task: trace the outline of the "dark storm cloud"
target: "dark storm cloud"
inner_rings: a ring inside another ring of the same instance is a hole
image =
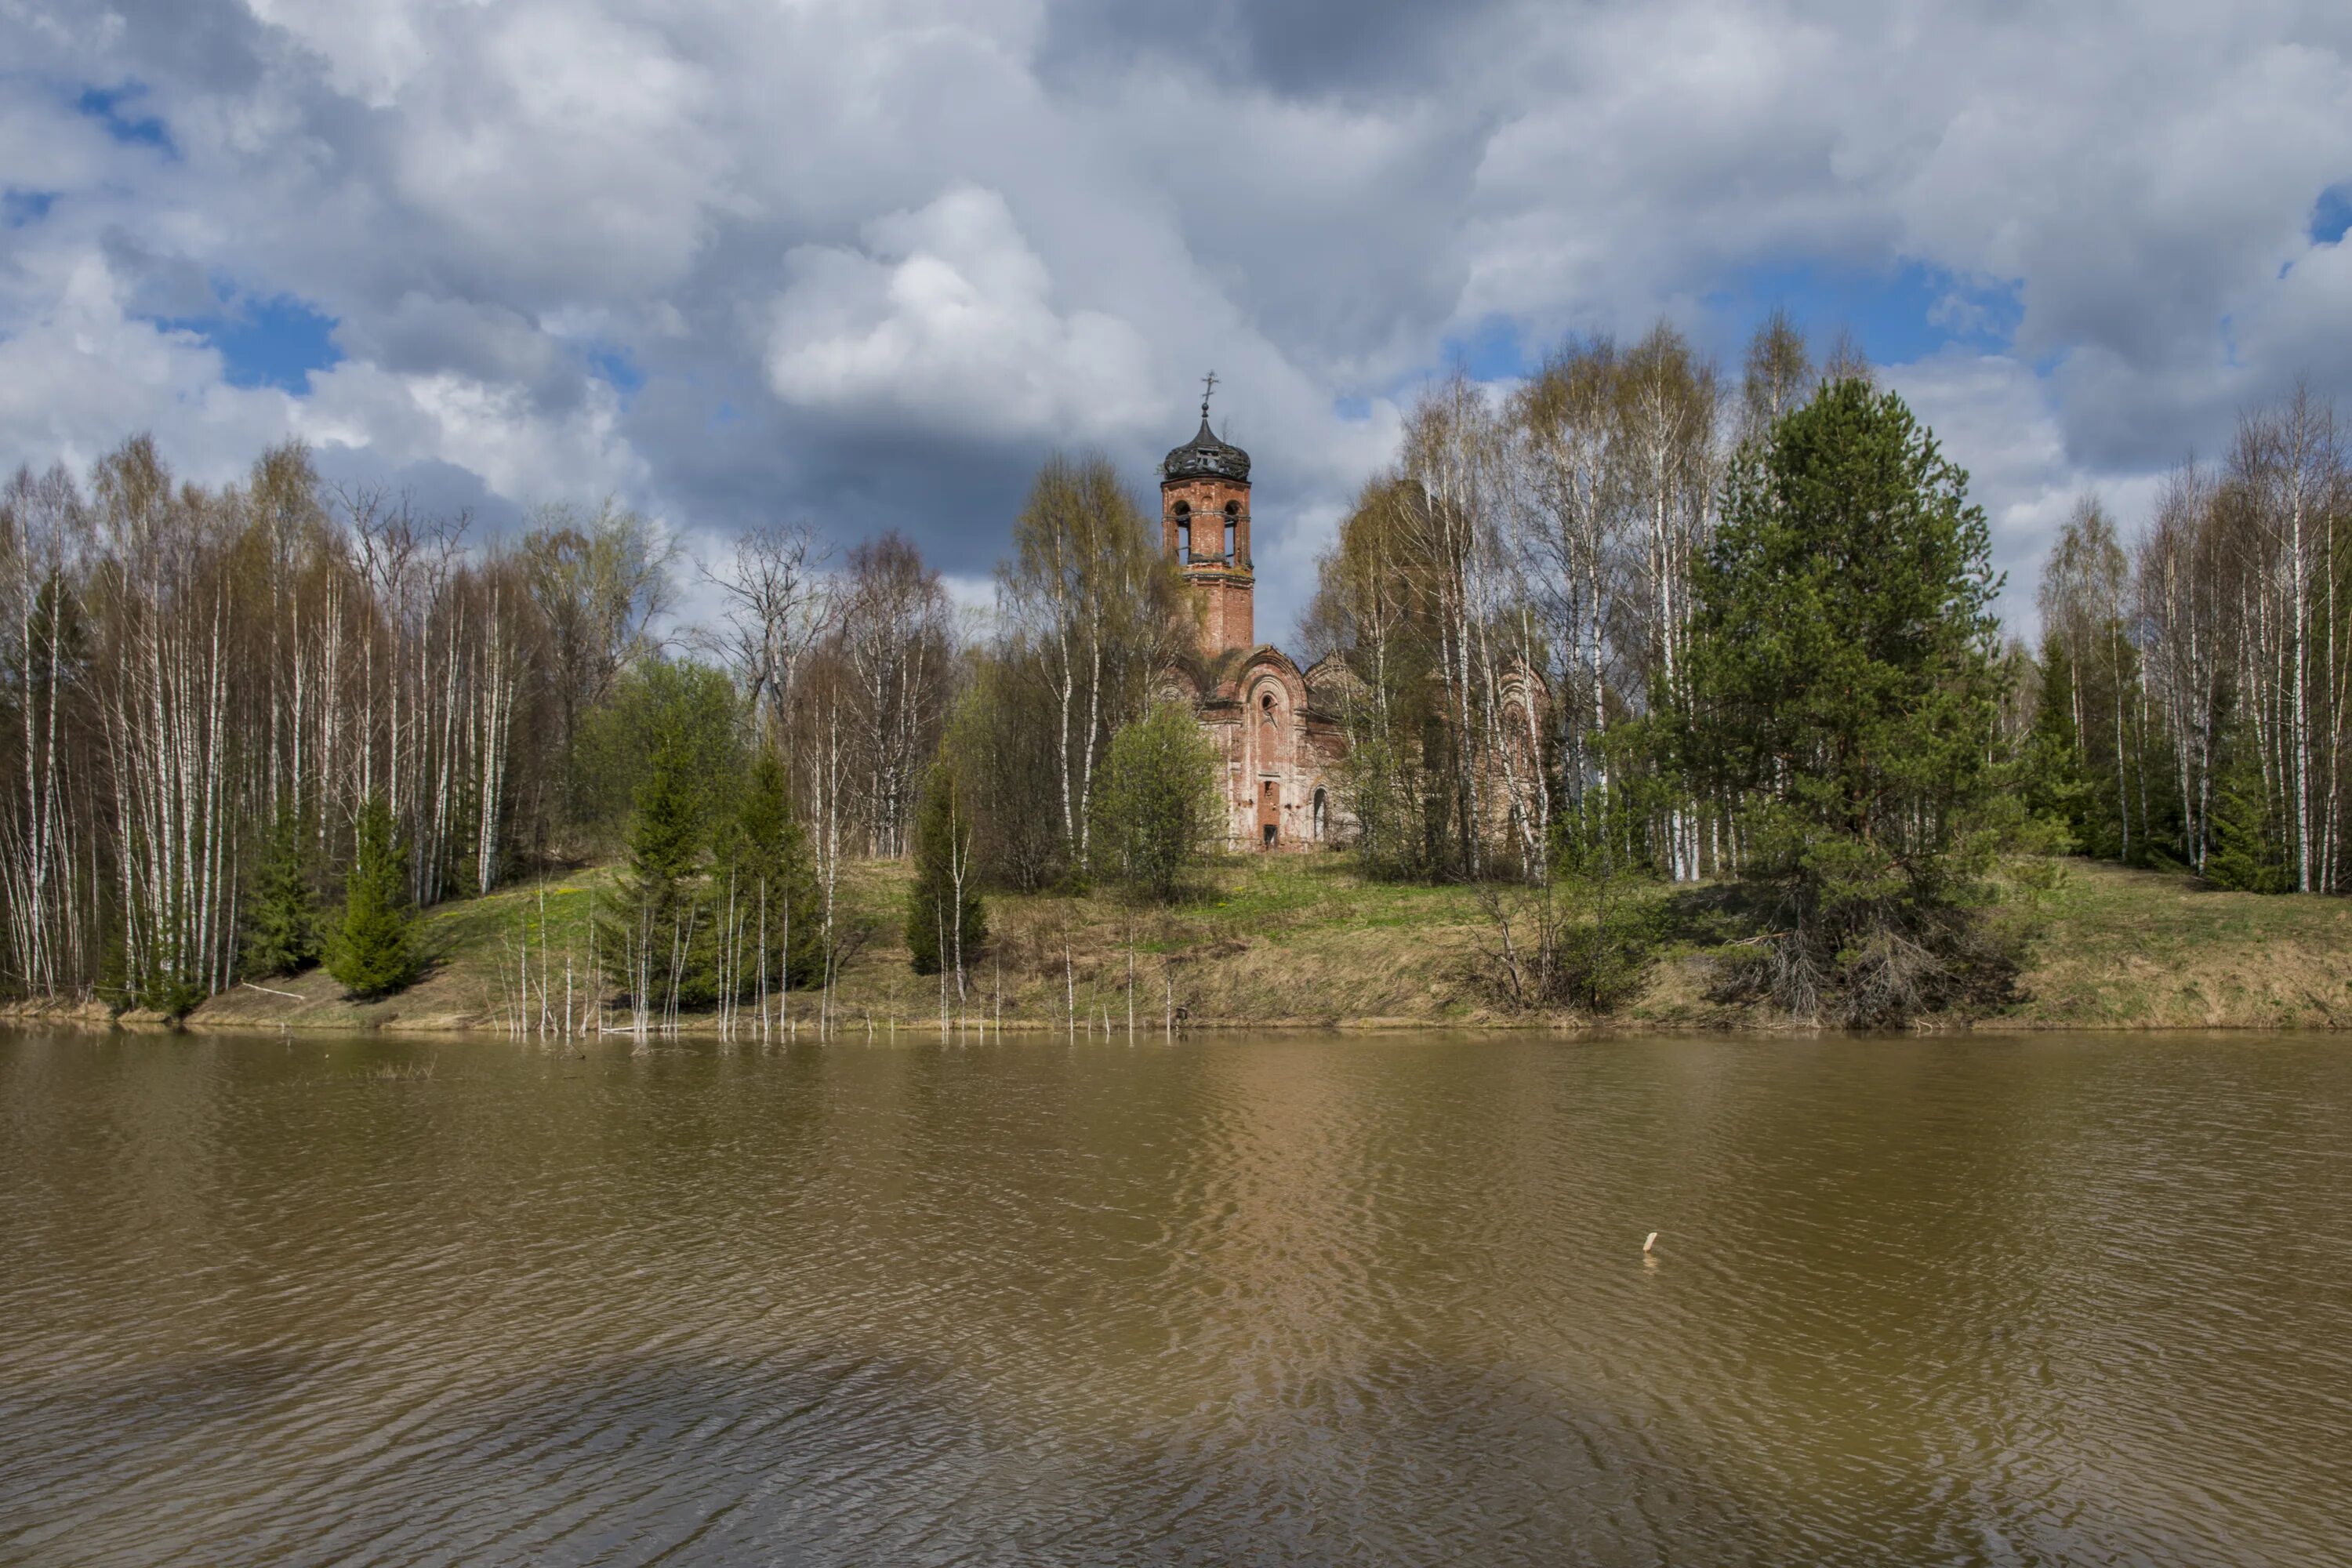
[[[429,373],[452,369],[488,381],[535,383],[546,375],[558,357],[556,349],[534,323],[509,306],[412,294],[401,298],[390,307],[355,319],[337,333],[346,353],[373,360],[392,371]]]
[[[1514,0],[1465,0],[1455,5],[1406,0],[1206,0],[1178,5],[1133,5],[1112,0],[1063,0],[1050,5],[1041,61],[1049,71],[1075,78],[1089,70],[1120,67],[1140,56],[1187,64],[1281,96],[1365,98],[1428,89],[1442,79],[1451,62],[1505,34],[1500,24],[1528,8]]]
[[[109,226],[100,237],[100,251],[113,274],[125,284],[134,308],[148,314],[164,318],[190,318],[209,315],[217,308],[220,299],[203,268],[187,256],[156,254],[123,226]]]
[[[107,4],[79,7],[43,7],[52,18],[79,9],[78,22],[104,45],[101,59],[124,76],[141,79],[167,79],[226,95],[251,91],[262,79],[269,49],[269,30],[241,0],[109,0]]]
[[[754,413],[713,415],[707,402],[676,386],[650,384],[633,405],[627,425],[633,437],[648,450],[677,454],[661,468],[661,482],[680,513],[706,531],[724,536],[772,521],[806,521],[842,542],[894,529],[919,542],[936,566],[966,574],[985,572],[996,560],[1036,455],[1018,447],[900,434],[887,427],[839,422],[827,428],[760,406]]]
[[[409,507],[418,517],[464,524],[467,539],[477,542],[504,540],[519,532],[528,521],[524,510],[509,499],[490,491],[478,475],[456,465],[434,459],[392,464],[369,448],[331,445],[313,449],[313,461],[322,479],[331,488],[354,493],[371,492]]]

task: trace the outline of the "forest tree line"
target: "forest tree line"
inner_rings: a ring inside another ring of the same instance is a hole
[[[623,508],[541,510],[515,537],[486,541],[383,489],[324,483],[299,445],[265,452],[243,482],[211,489],[176,480],[143,437],[78,474],[20,470],[0,497],[0,636],[6,637],[0,856],[7,989],[180,1011],[234,984],[303,966],[333,944],[321,910],[355,889],[411,909],[596,860],[625,864],[591,966],[637,1017],[771,1005],[828,978],[868,935],[844,923],[840,871],[860,857],[917,860],[905,934],[918,967],[961,989],[987,927],[982,888],[1032,891],[1109,877],[1164,898],[1218,827],[1211,759],[1153,704],[1160,671],[1192,643],[1181,584],[1116,468],[1097,456],[1050,459],[1014,521],[992,616],[960,619],[936,573],[895,534],[839,552],[805,527],[751,530],[720,561],[688,562],[664,531]],[[1879,582],[1874,604],[1920,591],[1919,628],[1853,626],[1855,656],[1960,704],[1903,743],[2030,809],[2052,843],[2262,889],[2341,890],[2347,871],[2342,802],[2352,637],[2339,544],[2352,519],[2334,413],[2306,395],[2250,413],[2219,466],[2185,465],[2134,540],[2086,497],[2050,553],[2040,589],[2040,647],[2000,642],[1984,531],[1958,474],[1847,346],[1822,363],[1779,317],[1759,331],[1735,381],[1663,325],[1634,344],[1574,339],[1503,400],[1454,376],[1416,402],[1395,465],[1366,485],[1321,560],[1306,640],[1347,666],[1342,819],[1370,874],[1550,889],[1631,874],[1685,882],[1762,874],[1794,774],[1834,774],[1837,720],[1771,739],[1769,766],[1732,765],[1749,644],[1838,549],[1911,562],[1919,583]],[[1895,790],[1938,853],[1977,827],[1916,777]],[[361,991],[393,988],[414,966],[394,954]],[[676,614],[689,584],[714,613],[688,626]],[[1912,531],[1856,543],[1893,515]],[[1569,940],[1547,915],[1536,946]]]
[[[2126,539],[2096,497],[2079,501],[2046,559],[2037,595],[2043,631],[2030,710],[2030,778],[2036,807],[2064,823],[2084,852],[2137,864],[2192,868],[2223,886],[2263,891],[2343,892],[2347,875],[2346,773],[2352,688],[2352,479],[2334,408],[2301,388],[2279,403],[2245,413],[2229,451],[2215,464],[2186,462],[2168,477],[2152,517]]]
[[[1496,856],[1532,870],[1559,834],[1612,837],[1628,859],[1678,882],[1738,872],[1741,802],[1701,794],[1663,730],[1687,714],[1699,567],[1717,531],[1735,458],[1822,388],[1872,373],[1846,344],[1818,367],[1791,323],[1776,316],[1759,331],[1735,380],[1664,325],[1630,347],[1603,337],[1568,342],[1503,402],[1456,377],[1425,395],[1409,416],[1399,461],[1367,484],[1321,562],[1318,592],[1305,625],[1311,655],[1341,652],[1362,680],[1350,721],[1363,850],[1396,876],[1486,876]],[[1990,746],[2010,755],[2037,810],[2084,852],[2142,865],[2187,867],[2241,888],[2340,891],[2351,868],[2344,823],[2352,662],[2352,489],[2334,410],[2303,392],[2246,414],[2223,461],[2183,464],[2138,535],[2123,539],[2098,498],[2083,497],[2048,556],[2038,592],[2042,640],[2000,650],[2009,681]],[[1522,700],[1515,670],[1539,672],[1549,702]]]
[[[592,964],[637,1016],[741,1003],[824,981],[863,934],[838,926],[843,864],[911,855],[919,832],[944,833],[956,883],[1034,889],[1083,874],[1104,813],[1113,735],[1147,713],[1153,674],[1179,644],[1180,586],[1106,459],[1056,459],[1042,472],[1015,527],[997,616],[980,635],[961,625],[938,574],[895,533],[835,554],[812,530],[785,524],[745,532],[722,562],[690,563],[658,528],[626,509],[541,509],[514,538],[488,542],[383,489],[325,484],[299,444],[263,453],[244,481],[213,489],[178,480],[142,436],[77,474],[21,469],[0,494],[0,616],[6,638],[0,868],[7,992],[34,998],[89,996],[177,1014],[234,984],[304,968],[333,945],[326,907],[357,889],[413,910],[552,870],[617,858],[626,872]],[[396,989],[416,967],[396,946],[352,962],[362,995]],[[715,613],[705,625],[680,626],[675,612],[692,573]],[[957,930],[948,956],[955,974],[979,932]]]

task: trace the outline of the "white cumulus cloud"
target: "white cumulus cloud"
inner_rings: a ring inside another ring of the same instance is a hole
[[[888,413],[944,431],[988,437],[1125,435],[1166,405],[1154,387],[1151,349],[1132,324],[1101,310],[1063,306],[1045,262],[1030,245],[1000,193],[968,185],[952,188],[919,210],[891,214],[866,224],[861,247],[797,247],[784,258],[789,280],[775,307],[767,362],[768,379],[779,396],[795,406],[848,413]]]

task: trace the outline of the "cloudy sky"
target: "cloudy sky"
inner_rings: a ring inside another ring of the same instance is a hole
[[[1191,433],[1201,373],[1218,371],[1220,424],[1255,455],[1262,630],[1285,630],[1344,499],[1392,449],[1400,407],[1451,363],[1503,382],[1571,330],[1637,334],[1661,315],[1729,362],[1763,310],[1785,305],[1821,340],[1846,325],[1973,474],[2022,614],[2046,534],[2084,486],[2136,519],[2165,467],[2222,448],[2238,409],[2307,376],[2325,393],[2352,395],[2352,5],[2273,4],[1654,0],[1639,5],[1332,0],[0,0],[0,460],[81,463],[143,427],[192,478],[232,479],[265,442],[298,433],[337,478],[383,479],[501,529],[532,503],[617,494],[702,542],[774,516],[816,521],[845,540],[895,525],[967,584],[985,577],[1034,462],[1054,446],[1101,446],[1148,488],[1158,454]]]

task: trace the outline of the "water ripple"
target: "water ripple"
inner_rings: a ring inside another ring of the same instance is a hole
[[[2352,1560],[2352,1055],[2329,1040],[1252,1040],[548,1052],[502,1044],[13,1035],[0,1044],[0,1563],[2305,1563]],[[431,1079],[376,1079],[374,1065],[430,1057]]]

